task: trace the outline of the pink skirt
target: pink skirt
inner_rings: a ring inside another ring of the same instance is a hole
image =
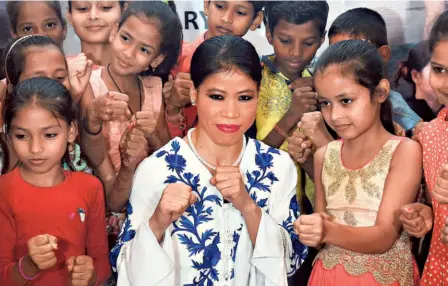
[[[375,286],[380,285],[369,272],[360,276],[352,276],[347,273],[342,265],[337,265],[333,268],[329,270],[324,268],[321,260],[316,260],[307,286],[337,286],[341,285],[348,286]],[[419,270],[414,260],[414,286],[420,286]],[[399,282],[395,282],[389,286],[400,286]]]

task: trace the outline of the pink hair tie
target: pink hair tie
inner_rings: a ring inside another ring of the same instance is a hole
[[[39,273],[38,273],[34,276],[33,277],[27,276],[24,272],[22,268],[22,263],[24,256],[22,256],[19,260],[18,266],[19,272],[23,279],[28,280],[26,281],[31,281],[35,279],[39,276]]]

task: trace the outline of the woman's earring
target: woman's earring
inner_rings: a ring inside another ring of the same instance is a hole
[[[192,106],[196,106],[196,104],[195,100],[191,100],[191,102]]]

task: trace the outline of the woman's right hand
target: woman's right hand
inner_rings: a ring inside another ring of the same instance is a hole
[[[87,118],[89,122],[94,124],[97,123],[111,121],[116,120],[123,116],[129,120],[132,116],[129,110],[128,104],[129,98],[126,94],[111,91],[101,96],[95,98],[92,103],[88,106],[87,113]]]
[[[433,224],[433,213],[431,208],[421,203],[414,203],[403,206],[401,209],[400,221],[403,223],[403,227],[406,232],[415,237],[420,238],[424,237],[431,229]]]
[[[39,270],[45,270],[51,268],[56,265],[57,261],[55,250],[57,250],[57,238],[47,234],[42,235],[38,235],[30,239],[27,244],[28,250],[28,254],[32,261]]]
[[[171,223],[179,219],[184,213],[189,206],[195,203],[197,199],[196,195],[194,195],[190,186],[180,183],[176,183],[167,185],[163,192],[160,200],[151,219],[150,217],[149,224],[151,229],[159,241],[161,240],[165,231]]]

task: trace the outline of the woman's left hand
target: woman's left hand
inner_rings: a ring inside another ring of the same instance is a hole
[[[299,240],[305,245],[312,247],[317,247],[322,244],[325,236],[325,226],[324,221],[329,219],[327,214],[319,213],[315,213],[310,215],[301,215],[294,223],[294,227],[295,231],[299,237]]]
[[[215,174],[209,182],[218,189],[221,193],[224,199],[225,199],[232,203],[236,209],[237,209],[244,215],[245,211],[254,206],[255,203],[250,197],[243,181],[242,175],[238,166],[218,166]]]

